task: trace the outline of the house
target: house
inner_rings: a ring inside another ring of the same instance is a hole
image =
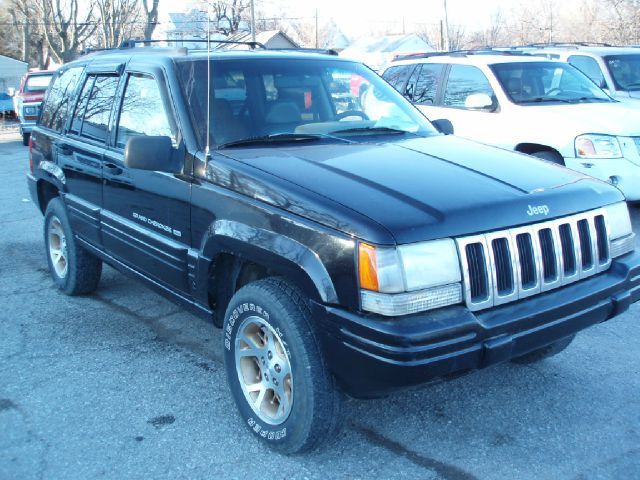
[[[405,35],[393,35],[370,37],[358,40],[342,51],[339,55],[363,62],[376,71],[382,71],[388,62],[390,62],[395,55],[422,52],[429,52],[434,50],[430,45],[415,34],[409,34]]]
[[[28,67],[27,63],[5,56],[0,55],[0,92],[12,94],[16,90],[19,88],[22,77],[27,73]]]

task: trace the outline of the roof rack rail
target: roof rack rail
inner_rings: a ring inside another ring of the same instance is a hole
[[[332,49],[308,48],[301,47],[295,48],[296,47],[280,48],[271,48],[267,47],[267,50],[274,51],[272,50],[279,51],[300,51],[310,53],[326,54],[327,55],[337,56],[340,54],[336,50]]]
[[[145,46],[151,46],[148,44],[161,43],[165,42],[168,43],[173,42],[198,44],[203,43],[209,43],[221,45],[245,45],[253,49],[267,49],[261,42],[245,41],[222,40],[192,39],[164,39],[142,40],[130,39],[122,42],[119,48],[121,49],[136,48],[136,46],[141,44]]]
[[[541,43],[534,43],[513,48],[522,48],[531,47],[535,48],[556,47],[591,47],[589,46],[598,47],[598,46],[605,47],[613,47],[614,45],[608,43],[600,42],[545,42]]]
[[[393,61],[416,59],[443,56],[491,55],[529,56],[530,54],[520,51],[504,50],[496,49],[492,47],[487,47],[479,49],[459,50],[439,52],[431,52],[407,54],[399,54],[393,57]]]

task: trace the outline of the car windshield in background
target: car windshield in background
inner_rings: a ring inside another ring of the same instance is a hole
[[[496,64],[491,66],[504,91],[514,103],[522,105],[533,105],[547,103],[552,104],[563,103],[612,102],[610,98],[584,74],[571,65],[557,62],[524,62],[520,63],[512,63]]]
[[[26,81],[24,89],[25,92],[42,92],[46,90],[53,76],[53,74],[49,75],[41,75],[29,76]]]
[[[640,54],[635,55],[616,55],[604,57],[608,69],[613,79],[616,89],[620,90],[635,91],[640,90]]]
[[[382,79],[361,64],[345,61],[286,59],[256,59],[213,61],[211,71],[210,136],[211,144],[224,147],[264,142],[289,142],[334,139],[349,140],[355,137],[390,135],[414,135],[423,136],[436,135],[437,131],[418,111]],[[207,78],[207,60],[177,62],[186,98],[194,115],[193,119],[203,144],[206,136],[207,102],[207,85],[200,80]],[[358,95],[354,95],[352,86],[355,80],[360,84]]]

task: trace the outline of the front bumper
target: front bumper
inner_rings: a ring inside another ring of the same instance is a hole
[[[640,299],[640,253],[633,252],[613,261],[609,270],[601,274],[547,293],[506,305],[474,313],[462,306],[449,307],[425,313],[391,319],[375,315],[359,314],[318,304],[313,304],[314,316],[327,361],[338,382],[347,393],[356,397],[370,397],[479,369],[520,356],[564,338],[590,326],[607,320],[627,310],[632,303]]]

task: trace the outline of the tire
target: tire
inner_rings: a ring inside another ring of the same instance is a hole
[[[68,295],[78,295],[91,293],[97,288],[102,270],[102,261],[78,245],[70,225],[64,205],[60,198],[54,198],[47,206],[44,219],[44,238],[49,271],[54,282],[58,288]]]
[[[572,342],[576,335],[572,335],[557,341],[549,345],[533,351],[529,353],[511,360],[512,362],[520,364],[531,364],[553,356],[565,350]]]
[[[282,453],[290,454],[311,450],[330,438],[336,432],[339,422],[340,398],[323,358],[312,324],[309,306],[298,289],[278,278],[268,278],[248,284],[234,294],[227,309],[224,324],[224,360],[229,386],[243,422],[254,434],[272,448]]]
[[[548,151],[541,151],[532,153],[531,155],[538,158],[560,165],[565,165],[564,160],[562,156],[556,152],[547,150]]]
[[[24,146],[28,146],[29,145],[30,133],[22,133],[22,142]]]

